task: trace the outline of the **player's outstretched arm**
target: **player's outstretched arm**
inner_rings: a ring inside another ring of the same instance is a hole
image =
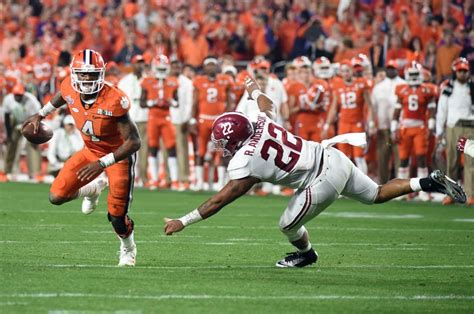
[[[66,104],[66,102],[62,97],[61,93],[59,91],[57,94],[53,96],[51,100],[39,110],[39,112],[31,116],[24,121],[23,126],[23,127],[30,123],[34,125],[34,133],[36,134],[38,132],[39,124],[40,126],[40,121],[46,117],[48,115],[65,104]]]
[[[256,81],[252,78],[248,76],[245,81],[245,86],[248,93],[250,99],[256,100],[259,107],[260,111],[266,114],[270,119],[275,120],[276,116],[276,112],[275,107],[272,100],[268,96],[262,92],[260,87]]]
[[[118,129],[124,141],[124,142],[117,150],[102,157],[97,161],[91,162],[80,169],[77,173],[78,178],[81,180],[88,180],[100,174],[105,168],[114,164],[128,157],[135,152],[139,150],[141,143],[139,132],[134,122],[132,121],[127,112],[127,114],[117,119],[117,123]]]
[[[182,230],[187,226],[191,224],[207,218],[217,213],[225,206],[246,193],[252,188],[252,186],[260,181],[259,179],[252,177],[248,177],[229,181],[224,187],[223,189],[209,199],[196,209],[184,216],[178,219],[174,219],[164,218],[165,222],[164,231],[166,235],[171,235]]]

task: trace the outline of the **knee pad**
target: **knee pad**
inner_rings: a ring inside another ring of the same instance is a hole
[[[285,229],[283,229],[280,225],[280,228],[281,232],[285,234],[290,242],[293,242],[297,240],[301,239],[307,230],[306,229],[303,225],[299,228],[293,228],[289,230]]]
[[[122,238],[127,238],[132,232],[134,228],[134,224],[133,220],[128,217],[128,215],[122,216],[114,216],[109,214],[111,213],[108,213],[108,219],[111,223],[117,235]]]

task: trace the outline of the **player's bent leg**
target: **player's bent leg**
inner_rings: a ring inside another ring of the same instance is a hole
[[[97,159],[92,153],[85,149],[83,149],[75,154],[67,160],[65,164],[51,185],[49,197],[50,202],[55,205],[59,205],[77,198],[78,197],[88,196],[90,189],[86,186],[96,178],[91,178],[90,180],[84,181],[79,180],[77,176],[77,171],[90,162]]]
[[[109,180],[108,211],[108,216],[115,232],[118,236],[120,240],[120,255],[119,266],[135,266],[137,250],[134,238],[134,225],[132,220],[128,217],[128,213],[133,197],[134,169],[136,154],[132,154],[124,163],[117,163],[105,169]]]

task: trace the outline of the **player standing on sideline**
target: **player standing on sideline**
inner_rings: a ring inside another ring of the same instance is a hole
[[[363,173],[341,152],[330,145],[342,141],[358,145],[365,143],[364,133],[340,135],[321,144],[304,140],[295,136],[273,121],[274,113],[273,103],[259,88],[255,81],[249,78],[246,82],[249,95],[256,100],[261,112],[252,123],[247,116],[236,112],[222,114],[214,123],[212,137],[216,147],[222,149],[225,155],[233,156],[229,164],[228,171],[231,179],[223,189],[200,206],[181,218],[172,220],[165,217],[164,233],[168,235],[181,231],[187,226],[214,215],[226,205],[243,195],[257,182],[268,181],[277,184],[282,184],[298,189],[280,219],[280,229],[298,250],[276,263],[277,267],[302,267],[315,263],[318,257],[309,240],[309,236],[304,224],[316,216],[337,199],[340,194],[368,204],[385,202],[398,196],[421,190],[442,192],[451,195],[459,202],[465,202],[466,197],[461,187],[438,170],[424,178],[396,179],[380,186]]]
[[[409,161],[413,149],[417,159],[417,177],[426,177],[428,174],[427,161],[428,143],[430,136],[434,134],[435,126],[435,118],[436,110],[435,97],[436,91],[432,89],[429,85],[423,83],[422,74],[422,68],[420,64],[416,62],[411,62],[405,69],[405,79],[407,83],[398,85],[395,90],[397,100],[391,126],[392,143],[398,143],[400,162],[400,167],[397,174],[399,178],[409,178]],[[430,201],[430,195],[420,190],[418,196],[421,201]],[[429,119],[426,127],[425,123],[427,112],[429,112]],[[400,115],[402,118],[400,122]]]
[[[376,131],[372,106],[370,98],[370,88],[366,79],[353,77],[353,69],[350,61],[341,62],[340,71],[342,79],[334,83],[332,87],[333,96],[331,106],[328,113],[326,122],[323,128],[322,138],[327,138],[327,132],[335,120],[338,112],[339,112],[338,134],[343,134],[351,132],[365,132],[366,126],[364,115],[364,103],[367,107],[367,128],[369,135],[373,135]],[[363,173],[367,174],[368,170],[366,161],[365,161],[363,148],[357,147],[352,147],[346,144],[341,144],[337,147],[350,158],[353,158],[357,166]]]
[[[41,120],[66,103],[78,129],[82,132],[85,147],[67,160],[51,186],[49,197],[50,202],[56,206],[83,196],[82,211],[87,215],[96,208],[99,196],[107,184],[105,180],[99,179],[94,181],[103,171],[107,174],[109,183],[108,206],[108,218],[120,240],[120,260],[118,266],[135,266],[136,246],[134,240],[134,224],[128,215],[131,202],[134,182],[134,175],[135,153],[140,147],[140,137],[136,126],[130,119],[128,113],[130,102],[126,95],[119,89],[104,82],[105,72],[105,64],[101,55],[93,50],[85,49],[75,55],[70,65],[71,75],[65,78],[62,83],[59,92],[36,114],[27,119],[24,124],[32,123],[37,131]]]
[[[233,106],[232,91],[233,82],[231,77],[225,74],[219,74],[218,60],[213,57],[207,57],[203,63],[205,75],[201,75],[196,77],[193,82],[194,88],[192,117],[189,123],[193,128],[197,127],[198,137],[198,147],[196,155],[196,183],[194,187],[195,190],[202,190],[204,182],[204,157],[207,151],[207,146],[211,136],[213,123],[218,116],[223,113],[230,110]],[[221,159],[221,163],[218,167],[218,182],[216,190],[218,190],[223,186],[225,178],[225,167],[223,163],[223,159]]]
[[[164,55],[158,55],[152,61],[152,73],[155,77],[149,76],[144,78],[141,84],[142,88],[142,92],[139,105],[143,108],[149,108],[147,130],[149,153],[148,164],[150,168],[151,182],[147,185],[152,189],[158,188],[158,170],[159,168],[157,159],[159,155],[159,143],[161,137],[168,152],[168,165],[171,182],[171,190],[179,190],[178,175],[178,164],[176,154],[176,143],[175,130],[170,117],[170,106],[177,106],[177,92],[179,84],[177,78],[173,76],[169,76],[170,68],[170,64],[168,58]]]

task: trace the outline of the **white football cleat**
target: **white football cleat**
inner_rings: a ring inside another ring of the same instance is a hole
[[[126,247],[121,245],[120,252],[120,257],[118,265],[120,267],[124,267],[129,266],[131,267],[135,266],[136,260],[137,249],[135,244],[134,243],[131,247],[127,248]]]
[[[89,215],[90,214],[95,210],[98,204],[100,195],[107,185],[108,184],[106,179],[104,178],[99,178],[95,184],[95,192],[90,196],[85,196],[83,200],[81,209],[83,214]]]

